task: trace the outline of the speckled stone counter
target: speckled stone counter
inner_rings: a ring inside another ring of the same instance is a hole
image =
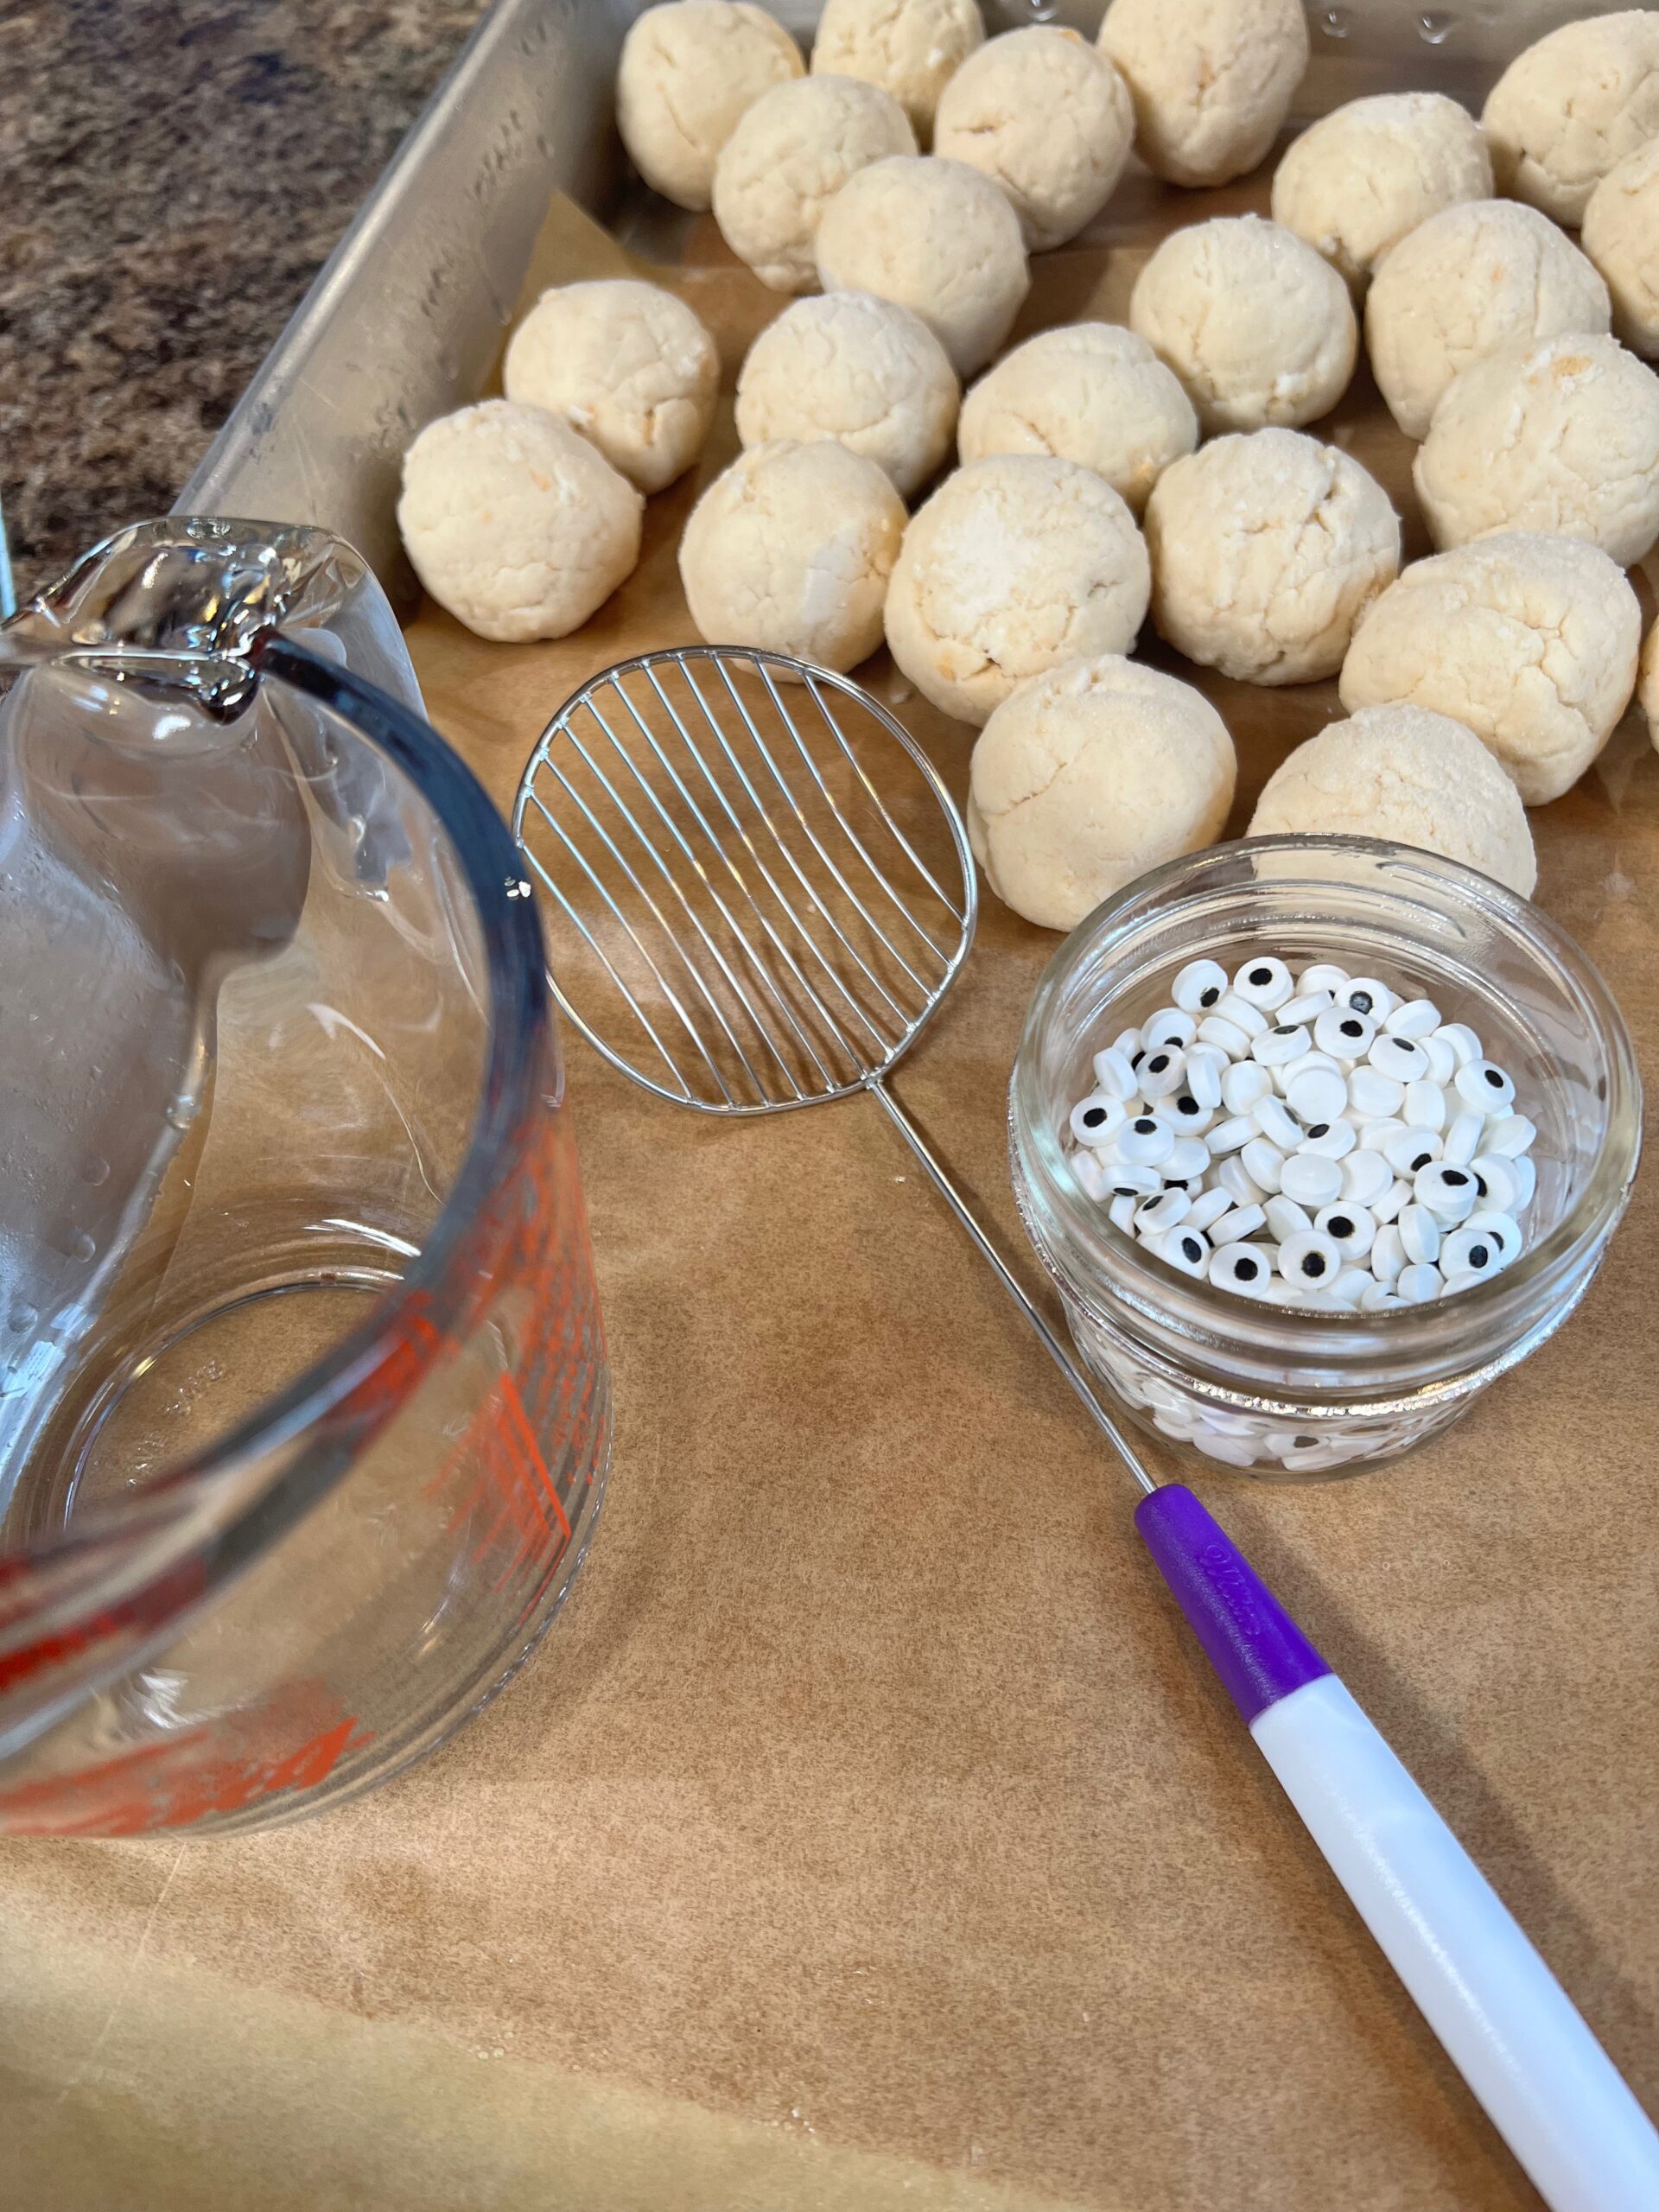
[[[26,594],[116,526],[166,510],[481,10],[481,0],[16,0],[0,12],[0,173],[8,180],[0,225],[0,480],[20,594]]]

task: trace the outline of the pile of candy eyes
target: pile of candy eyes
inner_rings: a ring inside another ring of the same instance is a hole
[[[1180,1272],[1243,1295],[1288,1306],[1373,1312],[1459,1294],[1512,1263],[1524,1247],[1522,1220],[1535,1192],[1534,1123],[1514,1109],[1515,1085],[1467,1024],[1446,1022],[1427,998],[1401,999],[1383,982],[1320,962],[1294,976],[1281,959],[1261,956],[1229,974],[1213,959],[1194,960],[1176,975],[1168,1006],[1094,1056],[1095,1089],[1071,1109],[1072,1166],[1084,1190],[1109,1207],[1111,1220]]]

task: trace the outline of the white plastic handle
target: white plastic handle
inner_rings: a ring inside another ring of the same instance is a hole
[[[1250,1732],[1355,1906],[1457,2067],[1553,2212],[1659,2212],[1659,2133],[1528,1938],[1376,1727],[1338,1679],[1328,1675],[1306,1683],[1259,1713]]]

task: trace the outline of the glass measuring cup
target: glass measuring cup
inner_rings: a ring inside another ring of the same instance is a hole
[[[356,556],[321,533],[175,519],[122,533],[0,636],[0,1833],[107,1834],[261,1827],[368,1786],[436,1745],[507,1677],[553,1618],[589,1540],[606,1465],[609,1386],[537,917],[505,828],[469,772],[425,724],[391,612]]]

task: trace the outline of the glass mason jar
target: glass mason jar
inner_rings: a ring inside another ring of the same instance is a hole
[[[1063,944],[1033,1000],[1012,1082],[1010,1122],[1014,1192],[1033,1245],[1058,1287],[1079,1353],[1141,1423],[1223,1462],[1280,1480],[1351,1467],[1399,1452],[1453,1421],[1490,1383],[1555,1332],[1585,1293],[1625,1205],[1639,1156],[1642,1096],[1630,1039],[1609,988],[1583,954],[1540,910],[1479,874],[1424,852],[1370,839],[1272,837],[1215,848],[1154,871],[1101,907]],[[1117,1033],[1167,1004],[1175,971],[1205,955],[1232,969],[1256,952],[1276,954],[1295,968],[1327,958],[1470,1024],[1516,1084],[1516,1108],[1536,1123],[1536,1185],[1522,1256],[1506,1270],[1450,1300],[1370,1313],[1291,1309],[1253,1300],[1179,1273],[1115,1225],[1075,1178],[1065,1142],[1070,1108],[1092,1088],[1091,1057]]]

